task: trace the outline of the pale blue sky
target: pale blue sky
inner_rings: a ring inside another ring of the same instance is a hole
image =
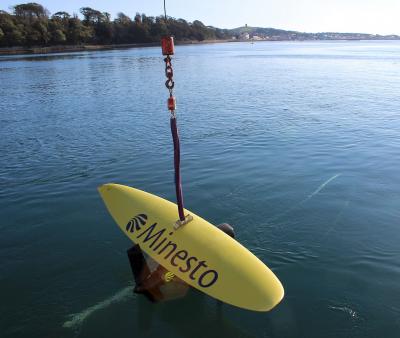
[[[400,34],[400,0],[222,0],[218,1],[208,0],[167,0],[168,15],[178,18],[183,18],[189,21],[197,19],[208,25],[224,28],[232,28],[244,25],[279,28],[310,32],[332,31],[343,32],[359,32],[383,34]],[[63,0],[29,0],[39,2],[53,13],[60,10],[65,10],[71,13],[78,13],[80,7],[87,6],[103,11],[107,11],[113,15],[121,11],[130,16],[138,12],[153,16],[161,14],[163,10],[162,0]],[[0,9],[9,10],[10,6],[27,1],[0,0]]]

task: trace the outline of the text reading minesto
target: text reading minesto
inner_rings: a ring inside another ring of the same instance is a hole
[[[166,229],[164,228],[158,230],[156,222],[148,227],[142,232],[135,237],[145,244],[158,255],[163,256],[165,259],[170,260],[170,264],[178,268],[183,273],[189,274],[189,279],[196,281],[199,286],[205,288],[209,287],[216,283],[219,274],[215,270],[207,269],[208,267],[205,260],[200,260],[196,256],[191,256],[187,250],[179,250],[177,244],[170,240],[168,236],[172,236],[173,232],[166,234]],[[127,232],[133,233],[141,229],[139,224],[139,227],[133,226],[127,226],[126,228]]]

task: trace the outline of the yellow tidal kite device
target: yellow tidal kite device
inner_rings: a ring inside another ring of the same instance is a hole
[[[275,275],[267,266],[248,250],[224,232],[200,217],[185,209],[185,215],[190,214],[192,218],[187,224],[176,226],[176,213],[177,205],[164,199],[146,192],[126,186],[115,184],[106,184],[99,187],[100,194],[110,213],[120,228],[129,238],[132,242],[139,245],[141,250],[151,257],[156,262],[191,286],[223,302],[245,309],[257,311],[268,311],[278,304],[284,296],[284,290],[281,283]]]

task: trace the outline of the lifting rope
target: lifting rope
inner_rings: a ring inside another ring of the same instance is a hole
[[[164,58],[165,66],[165,74],[167,78],[165,84],[169,92],[169,97],[167,103],[170,114],[170,124],[174,148],[174,159],[175,181],[176,198],[177,202],[179,219],[176,223],[176,228],[189,222],[193,218],[189,215],[184,215],[184,206],[180,170],[180,144],[175,109],[176,111],[176,100],[173,94],[174,85],[172,64],[171,59],[171,55],[174,55],[174,40],[172,36],[168,35],[161,38],[162,54],[166,57]],[[165,22],[167,26],[167,18],[165,0],[164,1],[164,12]]]

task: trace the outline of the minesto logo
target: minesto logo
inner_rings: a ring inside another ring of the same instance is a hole
[[[144,226],[146,223],[147,219],[147,215],[143,214],[140,214],[136,216],[129,221],[126,226],[126,231],[133,233],[136,229],[136,231],[140,231],[141,230],[141,226]]]
[[[167,272],[164,276],[164,278],[166,282],[170,282],[175,276],[172,272]]]
[[[136,232],[137,243],[142,247],[147,247],[148,251],[152,250],[156,255],[160,256],[160,259],[168,260],[170,265],[178,268],[180,272],[187,274],[190,279],[197,282],[198,285],[203,288],[207,288],[215,284],[218,278],[218,272],[209,268],[206,261],[190,254],[188,250],[180,249],[177,244],[170,239],[174,232],[167,233],[167,229],[160,226],[156,223],[149,225],[147,224],[143,232],[141,227],[143,227],[147,221],[147,216],[144,214],[139,214],[130,220],[126,226],[126,230],[128,233],[132,233]]]

